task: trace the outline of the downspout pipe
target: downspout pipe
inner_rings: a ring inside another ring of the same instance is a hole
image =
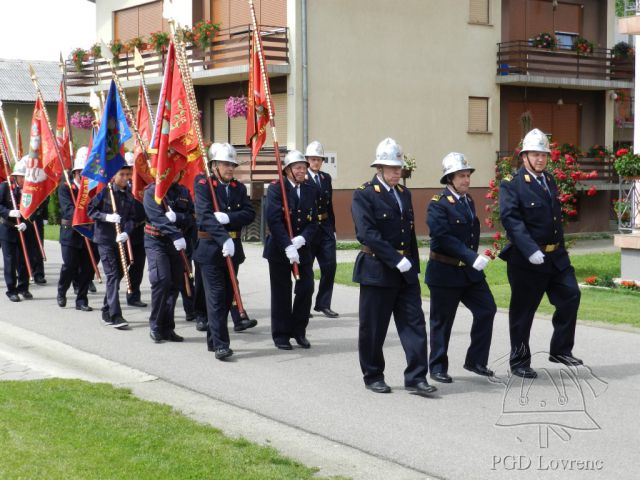
[[[307,57],[307,0],[301,0],[301,18],[302,62],[302,114],[303,144],[300,149],[303,150],[309,142],[308,127],[308,80]]]

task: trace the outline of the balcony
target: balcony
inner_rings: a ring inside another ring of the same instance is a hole
[[[526,39],[499,43],[497,55],[497,83],[518,86],[532,86],[558,88],[562,87],[589,90],[599,90],[633,88],[634,74],[634,59],[614,59],[610,49],[597,48],[590,54],[578,54],[575,50],[559,49],[550,50],[532,47]]]
[[[195,84],[207,84],[224,83],[246,79],[248,74],[250,50],[252,36],[250,24],[218,31],[214,41],[208,49],[204,50],[192,45],[187,45],[187,55],[193,79]],[[88,93],[91,88],[106,89],[112,77],[110,67],[104,58],[85,60],[79,72],[71,60],[66,60],[67,84],[73,94]],[[284,27],[266,26],[259,26],[267,65],[270,77],[289,74],[288,41],[288,29]],[[145,65],[144,73],[146,82],[150,86],[161,84],[164,67],[165,55],[159,54],[152,49],[141,52]],[[133,52],[124,54],[120,54],[116,71],[125,88],[138,87],[140,76],[134,65]]]

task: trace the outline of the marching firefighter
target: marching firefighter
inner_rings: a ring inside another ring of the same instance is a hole
[[[473,201],[469,194],[471,175],[475,169],[470,166],[463,154],[452,152],[445,156],[442,162],[443,173],[439,183],[447,185],[440,194],[433,197],[428,207],[427,220],[431,240],[425,280],[430,290],[430,355],[429,366],[431,379],[444,383],[451,383],[452,379],[448,372],[448,348],[452,327],[460,301],[472,312],[471,343],[467,351],[464,368],[479,375],[492,376],[493,372],[487,368],[496,305],[482,270],[489,264],[489,258],[478,253],[480,226]]]
[[[428,369],[426,324],[422,307],[419,280],[419,259],[411,195],[408,189],[399,185],[403,163],[402,149],[392,138],[386,138],[377,146],[375,159],[371,165],[376,168],[376,174],[371,181],[364,184],[353,193],[352,215],[356,230],[356,237],[362,245],[354,266],[353,281],[360,284],[359,315],[359,337],[358,346],[360,363],[366,388],[376,393],[390,393],[391,389],[384,380],[384,366],[383,346],[392,313],[408,363],[404,373],[405,388],[412,393],[424,396],[437,391],[436,387],[429,384],[426,378]]]
[[[188,190],[178,183],[184,172],[180,171],[176,174],[163,202],[159,205],[155,200],[155,182],[146,187],[143,199],[146,218],[144,245],[147,256],[149,279],[151,286],[150,338],[156,343],[161,343],[166,340],[173,342],[183,342],[183,337],[175,333],[175,322],[174,318],[176,301],[185,278],[185,268],[180,257],[180,252],[187,250],[187,236],[194,224],[194,206]]]
[[[293,338],[300,347],[308,349],[311,345],[306,336],[314,287],[311,252],[309,246],[318,229],[317,212],[318,190],[305,181],[308,163],[302,153],[294,149],[285,156],[283,168],[285,176],[284,184],[289,211],[285,212],[282,191],[279,182],[275,181],[268,187],[267,198],[266,218],[270,233],[266,238],[262,257],[268,259],[271,290],[271,327],[274,344],[278,349],[292,350],[290,339]],[[295,283],[295,297],[292,304],[292,292],[291,266],[298,263],[299,277]],[[293,231],[293,239],[288,235],[285,218],[288,213]]]
[[[509,318],[511,349],[510,360],[511,372],[515,375],[526,378],[536,378],[537,372],[531,368],[530,333],[535,313],[545,292],[555,310],[552,318],[553,332],[550,344],[549,357],[550,361],[572,366],[582,365],[583,361],[573,356],[573,351],[577,314],[581,295],[565,244],[563,231],[561,205],[558,199],[558,188],[553,177],[546,169],[550,149],[547,136],[541,130],[533,129],[524,138],[519,156],[523,166],[514,174],[503,179],[500,186],[500,216],[509,242],[500,253],[500,258],[507,262],[507,274],[511,289]]]
[[[313,141],[306,147],[305,157],[309,163],[308,176],[308,182],[317,187],[319,192],[318,211],[319,228],[310,245],[311,253],[313,260],[317,259],[320,269],[320,280],[315,302],[314,310],[321,313],[330,318],[335,318],[340,315],[331,309],[331,304],[336,268],[336,242],[335,219],[332,201],[332,179],[330,175],[320,170],[326,158],[322,144],[317,141]]]
[[[27,245],[34,243],[30,238],[34,235],[32,225],[21,217],[20,210],[15,208],[11,198],[11,192],[15,200],[15,207],[20,205],[23,184],[26,171],[26,164],[23,159],[15,164],[9,180],[0,184],[0,238],[4,263],[4,276],[7,289],[6,294],[13,303],[21,301],[20,295],[25,299],[32,299],[33,295],[29,292],[29,276],[26,261],[19,236],[21,231]]]
[[[62,309],[67,303],[66,294],[73,281],[77,287],[76,294],[75,309],[88,312],[94,310],[88,304],[88,292],[90,283],[94,273],[86,243],[82,235],[73,229],[72,224],[75,207],[73,199],[77,197],[81,180],[81,173],[86,163],[88,148],[84,145],[76,151],[72,173],[73,179],[70,187],[65,181],[58,187],[58,196],[61,218],[59,239],[63,262],[61,267],[57,290],[57,303]]]
[[[198,228],[198,238],[193,260],[198,264],[204,288],[208,323],[207,338],[208,350],[215,352],[216,359],[223,360],[233,354],[230,344],[227,322],[233,299],[233,288],[224,257],[232,257],[234,267],[236,272],[245,258],[240,234],[243,227],[250,224],[255,217],[255,211],[248,197],[245,186],[234,179],[233,174],[238,164],[235,148],[227,143],[221,144],[215,143],[209,148],[209,158],[216,170],[218,179],[208,179],[203,174],[196,178],[194,188],[196,199],[195,203]],[[236,308],[236,317],[232,315],[235,331],[242,331],[255,326],[257,321],[246,318],[240,318]],[[215,211],[210,187],[207,182],[212,182],[220,211]]]
[[[105,325],[120,329],[128,328],[128,322],[123,318],[119,296],[120,282],[124,275],[124,269],[128,267],[128,260],[122,257],[118,244],[126,245],[134,226],[135,212],[135,200],[128,188],[128,183],[131,177],[131,167],[125,164],[115,175],[112,182],[104,187],[90,202],[88,208],[89,217],[95,221],[93,241],[97,245],[106,278],[106,289],[102,309],[102,320]],[[115,205],[111,202],[112,194],[115,201]],[[118,226],[121,231],[117,234]],[[124,261],[127,265],[123,266]]]

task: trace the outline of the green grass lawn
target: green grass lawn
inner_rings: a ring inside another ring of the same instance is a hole
[[[582,289],[580,309],[577,316],[582,320],[593,320],[616,324],[624,323],[640,327],[640,294],[622,290],[612,290]],[[582,283],[589,275],[619,277],[620,273],[620,253],[592,254],[572,255],[571,260],[576,272],[577,280]],[[506,263],[498,259],[492,262],[486,269],[487,279],[496,302],[499,308],[509,309],[510,291],[506,273]],[[347,285],[358,286],[352,280],[353,263],[340,263],[337,268],[336,282]],[[554,310],[545,296],[539,309],[540,313],[551,314]],[[421,277],[421,287],[423,296],[428,297],[430,292],[423,282],[425,265],[423,261]]]
[[[244,439],[232,439],[224,436],[219,430],[196,422],[174,411],[168,406],[136,399],[128,390],[118,389],[106,384],[93,384],[76,380],[53,379],[27,382],[8,381],[0,383],[0,476],[3,480],[18,479],[172,479],[311,479],[316,471],[280,455],[272,448],[259,446]]]
[[[44,235],[45,239],[50,240],[58,241],[59,240],[59,236],[60,226],[58,225],[45,225],[44,228]]]

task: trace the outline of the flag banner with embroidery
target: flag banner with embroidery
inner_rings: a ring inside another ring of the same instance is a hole
[[[60,154],[63,160],[65,169],[69,171],[72,167],[72,164],[70,148],[70,135],[67,126],[67,107],[64,92],[64,83],[60,82],[60,89],[57,113],[56,128],[56,137],[59,147]]]
[[[143,147],[136,141],[133,153],[134,155],[134,162],[132,174],[132,193],[136,199],[142,202],[145,187],[154,181],[149,165],[143,151]],[[149,111],[142,85],[140,85],[138,95],[138,107],[136,121],[140,135],[146,146],[149,146],[151,138],[151,128]]]
[[[258,46],[260,39],[258,33],[254,30],[253,40],[251,45],[250,64],[249,69],[248,104],[246,138],[246,142],[247,146],[251,147],[252,154],[252,160],[251,169],[255,171],[256,165],[256,160],[259,152],[266,140],[266,130],[269,123],[269,114],[267,102],[267,93],[262,78],[260,56]],[[264,68],[264,76],[269,82],[266,64],[262,56]],[[275,112],[272,104],[272,113],[275,117]]]
[[[77,188],[77,194],[75,208],[72,223],[73,228],[79,233],[90,239],[93,239],[93,229],[94,221],[88,216],[88,206],[92,199],[101,191],[105,184],[87,177],[81,176],[79,185],[75,185]],[[88,148],[89,154],[92,150],[94,137],[98,133],[94,130],[90,138]]]

